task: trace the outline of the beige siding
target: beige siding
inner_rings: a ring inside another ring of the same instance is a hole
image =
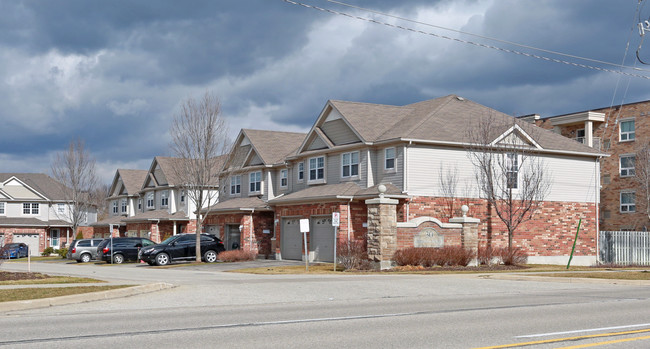
[[[41,199],[41,197],[37,195],[33,192],[27,188],[22,186],[7,185],[2,188],[7,194],[16,199]]]
[[[359,138],[355,134],[341,118],[336,120],[330,121],[324,123],[321,128],[327,137],[336,145],[348,144],[353,143],[360,142]]]
[[[263,163],[262,159],[255,153],[254,152],[251,156],[250,160],[247,165],[249,166],[262,165]]]
[[[229,169],[234,169],[242,167],[246,157],[250,151],[251,147],[250,145],[244,145],[246,146],[242,146],[236,147],[236,148],[229,164]]]
[[[390,183],[403,190],[404,188],[403,178],[404,168],[404,147],[400,145],[390,146],[395,148],[395,170],[385,170],[385,149],[391,147],[380,148],[375,151],[373,156],[375,163],[373,163],[375,176],[375,184],[385,184]]]
[[[323,140],[319,137],[317,136],[315,136],[311,143],[307,148],[307,150],[312,150],[323,149],[327,148],[327,146]]]
[[[164,185],[168,184],[167,180],[161,168],[159,167],[157,167],[154,171],[154,176],[159,186],[160,185]]]

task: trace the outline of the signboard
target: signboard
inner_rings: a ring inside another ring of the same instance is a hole
[[[302,233],[309,232],[309,219],[300,219],[299,224],[300,222],[300,230]]]
[[[338,212],[332,212],[332,226],[335,227],[339,227],[340,225],[340,213]]]

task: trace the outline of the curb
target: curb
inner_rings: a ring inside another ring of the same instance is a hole
[[[0,302],[0,313],[12,311],[34,309],[55,306],[73,304],[133,296],[140,294],[153,292],[172,288],[177,286],[172,284],[159,282],[161,283],[155,283],[111,290],[94,292],[56,297],[17,301],[4,302]]]
[[[493,274],[483,274],[477,275],[478,278],[489,279],[519,281],[532,281],[545,282],[568,283],[599,284],[625,285],[642,286],[650,286],[650,281],[646,280],[635,280],[613,279],[582,278],[570,277],[557,277],[533,275],[524,275],[502,274],[495,273]]]

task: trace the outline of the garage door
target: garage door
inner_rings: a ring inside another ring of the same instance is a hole
[[[29,254],[32,256],[39,256],[39,234],[13,234],[13,243],[26,243],[29,247]]]
[[[281,235],[281,259],[302,260],[302,235],[300,231],[299,219],[283,219]]]
[[[311,230],[310,249],[314,254],[314,261],[325,262],[334,262],[334,230],[332,226],[332,221],[331,217],[311,218]]]

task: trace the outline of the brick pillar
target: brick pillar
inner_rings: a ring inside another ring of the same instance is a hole
[[[242,249],[258,253],[257,237],[255,236],[254,229],[253,219],[252,215],[244,215],[239,223],[242,227],[241,235],[242,243]]]
[[[398,200],[384,198],[384,194],[386,190],[385,186],[381,185],[378,188],[381,197],[365,201],[368,210],[367,249],[369,259],[377,263],[380,269],[388,269],[392,267],[392,258],[397,249],[397,217],[396,212]]]
[[[471,250],[475,252],[478,250],[478,241],[479,243],[478,235],[480,219],[467,217],[467,213],[469,209],[467,205],[462,205],[461,210],[463,213],[463,217],[454,217],[449,220],[450,223],[458,223],[462,224],[461,239],[462,246],[466,249]],[[478,261],[476,259],[469,264],[471,265],[477,265]]]

